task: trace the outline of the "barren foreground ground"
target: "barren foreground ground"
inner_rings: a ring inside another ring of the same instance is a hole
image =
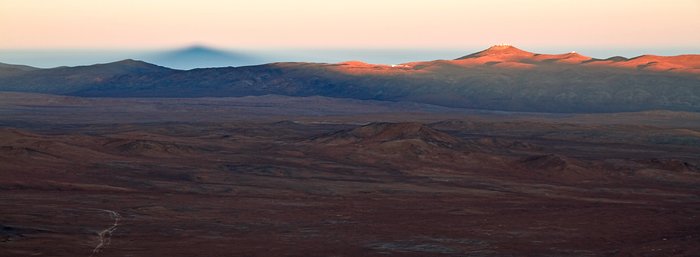
[[[700,133],[695,115],[680,113],[676,123],[639,124],[639,114],[560,117],[495,114],[468,114],[432,115],[428,109],[419,114],[398,110],[369,114],[327,116],[297,112],[293,121],[252,115],[218,122],[210,115],[244,107],[216,105],[167,112],[175,121],[128,120],[130,115],[119,113],[124,122],[106,123],[108,111],[80,109],[81,118],[57,111],[55,102],[38,107],[17,104],[0,109],[5,114],[0,131],[0,256],[696,256],[700,255]],[[49,117],[36,116],[35,108],[49,108],[56,114]],[[56,121],[76,119],[68,124]]]

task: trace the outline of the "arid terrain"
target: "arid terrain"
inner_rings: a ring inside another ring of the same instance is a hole
[[[489,0],[383,1],[260,0],[256,1],[188,0],[125,1],[121,0],[0,0],[0,257],[664,257],[700,257],[700,0],[596,1]]]
[[[2,92],[0,100],[0,256],[448,256],[698,256],[700,252],[700,117],[699,113],[660,111],[595,114],[553,114],[479,111],[410,103],[307,97],[262,96],[231,98],[154,99],[138,98],[86,98]]]

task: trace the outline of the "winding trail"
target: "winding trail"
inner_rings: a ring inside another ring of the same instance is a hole
[[[116,212],[111,210],[101,209],[96,210],[103,211],[109,213],[112,218],[114,219],[114,223],[109,227],[97,233],[98,235],[99,242],[95,248],[94,248],[90,257],[94,257],[102,251],[102,249],[110,244],[111,240],[112,233],[115,231],[119,224],[121,218],[120,214]]]

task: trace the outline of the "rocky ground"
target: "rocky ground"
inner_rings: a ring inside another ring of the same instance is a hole
[[[92,124],[51,126],[7,126],[0,130],[0,236],[1,256],[696,256],[700,251],[700,181],[698,131],[690,129],[664,129],[648,126],[585,125],[566,123],[451,120],[427,123],[415,122],[352,124],[321,124],[316,122]]]

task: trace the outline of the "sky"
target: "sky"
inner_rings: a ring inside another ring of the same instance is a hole
[[[194,1],[154,0],[0,0],[0,50],[8,51],[31,50],[125,50],[172,49],[196,44],[226,49],[426,49],[440,50],[479,49],[500,43],[512,44],[524,49],[543,52],[582,50],[610,52],[621,51],[628,55],[643,51],[661,54],[674,54],[682,51],[694,53],[700,51],[700,0],[471,0],[350,0],[278,0],[198,0]]]

